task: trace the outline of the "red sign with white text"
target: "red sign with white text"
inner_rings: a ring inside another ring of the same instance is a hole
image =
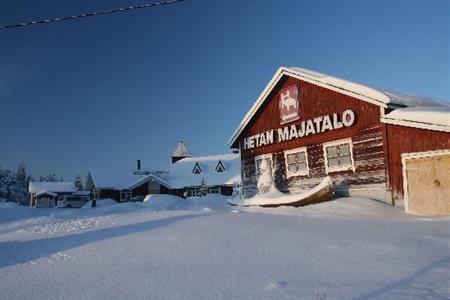
[[[285,89],[280,92],[279,108],[280,112],[280,124],[282,125],[300,119],[299,94],[298,88],[295,84]]]

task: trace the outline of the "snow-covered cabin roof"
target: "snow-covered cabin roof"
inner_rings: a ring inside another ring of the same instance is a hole
[[[46,192],[49,193],[72,193],[76,191],[77,190],[75,186],[74,182],[30,182],[28,187],[29,193],[33,193],[34,194]]]
[[[381,117],[381,121],[384,123],[425,129],[450,132],[450,106],[423,106],[400,108],[396,109],[389,113]]]
[[[385,108],[389,106],[397,107],[420,106],[431,106],[442,105],[444,102],[434,100],[409,94],[385,90],[371,87],[306,69],[295,67],[280,67],[267,85],[234,132],[228,142],[228,146],[232,146],[243,131],[279,81],[284,76],[289,76],[295,78],[359,99]]]
[[[169,166],[166,170],[168,172],[161,178],[164,180],[173,188],[182,188],[192,186],[200,186],[203,177],[208,186],[223,185],[231,185],[236,182],[240,182],[240,154],[224,154],[220,155],[202,156],[185,158],[178,161]],[[225,169],[225,172],[217,172],[216,168],[220,161]],[[194,174],[193,171],[196,164],[198,164],[201,170],[201,174]]]
[[[89,169],[89,174],[95,187],[99,189],[116,189],[114,190],[128,189],[132,188],[152,178],[153,178],[161,184],[167,186],[167,183],[163,182],[160,178],[151,174],[143,175],[145,174],[140,174],[136,175],[131,171],[129,172],[125,171],[111,170]]]
[[[40,192],[39,192],[34,195],[35,197],[43,195],[48,195],[54,197],[56,197],[59,196],[55,193],[47,191],[42,191]]]
[[[191,157],[191,155],[188,150],[185,144],[181,141],[177,144],[177,145],[175,149],[172,154],[172,157]]]

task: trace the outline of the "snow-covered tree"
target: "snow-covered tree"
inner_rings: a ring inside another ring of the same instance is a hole
[[[233,182],[233,187],[232,198],[235,199],[241,199],[242,197],[242,186],[241,184],[237,182]]]
[[[206,196],[208,193],[208,187],[206,182],[204,178],[202,176],[202,180],[200,184],[200,196]]]
[[[19,162],[15,178],[16,179],[14,184],[12,187],[12,191],[11,200],[16,202],[22,204],[26,205],[28,201],[28,186],[30,177],[28,176],[26,168],[26,164],[23,162]]]
[[[7,200],[11,200],[12,189],[16,182],[16,175],[12,172],[9,170],[0,168],[0,197]]]
[[[270,164],[269,164],[267,159],[263,159],[260,164],[259,167],[259,174],[260,174],[258,178],[257,185],[258,194],[263,194],[268,192],[274,183],[272,175],[272,169]]]
[[[23,161],[19,162],[16,174],[18,182],[24,182],[26,181],[28,176],[27,173],[26,168],[26,164]]]
[[[49,174],[45,179],[44,177],[44,181],[49,182],[58,182],[58,180],[56,176],[56,174],[52,173],[54,174]]]
[[[77,175],[74,180],[75,188],[76,186],[77,190],[83,190],[84,188],[82,180],[80,175]]]
[[[21,162],[18,166],[17,172],[13,172],[9,170],[3,169],[0,168],[0,198],[6,199],[8,201],[13,201],[17,202],[21,204],[27,204],[28,200],[27,193],[28,195],[28,184],[32,177],[27,174],[25,163]]]

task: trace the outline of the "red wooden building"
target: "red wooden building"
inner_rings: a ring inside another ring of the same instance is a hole
[[[332,179],[335,193],[339,195],[360,195],[402,206],[404,194],[402,162],[402,154],[411,152],[450,149],[450,112],[448,104],[405,94],[383,91],[304,69],[283,67],[278,70],[234,132],[229,141],[230,148],[240,148],[243,191],[245,198],[255,195],[258,175],[258,166],[263,159],[268,160],[274,171],[281,171],[283,180],[276,183],[279,190],[292,193],[298,190],[314,187],[327,175]],[[432,116],[438,116],[438,120],[431,120]],[[445,181],[441,188],[447,188]]]

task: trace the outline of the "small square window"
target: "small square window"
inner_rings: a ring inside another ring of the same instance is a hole
[[[350,153],[350,148],[349,144],[343,144],[345,145],[340,145],[339,148],[339,155],[349,155]]]
[[[288,167],[289,171],[293,173],[297,172],[298,168],[298,165],[295,163],[291,164],[289,164]]]
[[[301,152],[297,154],[297,161],[300,162],[306,162],[306,154],[305,152]]]
[[[288,156],[288,164],[292,164],[297,162],[297,158],[295,154],[291,154],[289,155]]]
[[[340,157],[340,165],[344,166],[351,165],[351,159],[349,155],[344,156]]]
[[[326,143],[323,145],[325,158],[325,163],[326,173],[338,171],[354,170],[354,166],[352,148],[351,139],[342,140]]]
[[[335,167],[339,165],[339,162],[337,157],[330,157],[328,160],[328,166],[331,167]]]
[[[327,148],[327,153],[328,157],[337,157],[338,155],[337,151],[337,147],[333,146]]]
[[[307,153],[306,148],[299,148],[291,150],[285,152],[285,161],[287,173],[287,178],[294,176],[309,175],[309,172],[307,158]]]

